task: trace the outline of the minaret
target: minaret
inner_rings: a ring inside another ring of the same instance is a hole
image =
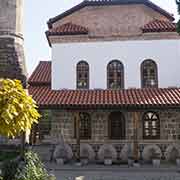
[[[0,0],[0,78],[8,78],[17,79],[21,80],[24,86],[26,85],[26,70],[24,53],[24,49],[23,28],[23,6],[24,0]]]

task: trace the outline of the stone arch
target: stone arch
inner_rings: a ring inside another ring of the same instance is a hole
[[[56,159],[61,158],[65,160],[63,161],[68,161],[72,159],[73,157],[73,152],[71,147],[69,146],[71,145],[65,144],[63,145],[58,145],[56,146],[53,154],[53,158],[56,160]]]
[[[80,149],[80,156],[83,157],[88,157],[89,160],[92,161],[95,159],[95,153],[91,145],[87,144],[81,144]]]
[[[116,149],[111,145],[109,144],[105,144],[101,146],[98,152],[98,158],[101,162],[104,161],[105,157],[106,156],[110,156],[112,158],[113,162],[116,162],[117,158],[117,153]]]
[[[180,146],[176,144],[172,144],[174,145],[170,145],[166,148],[165,155],[166,160],[173,162],[177,161],[176,160],[176,158],[180,156]]]
[[[152,152],[154,151],[156,153],[160,155],[160,157],[162,157],[162,153],[160,147],[156,145],[149,145],[145,146],[143,151],[142,156],[145,162],[146,161],[151,161]]]

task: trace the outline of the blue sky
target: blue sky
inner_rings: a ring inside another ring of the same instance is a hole
[[[47,29],[47,24],[48,19],[53,17],[59,14],[77,4],[81,2],[83,0],[25,0],[25,9],[24,30],[25,43],[26,63],[28,71],[30,75],[40,60],[50,60],[51,58],[51,48],[50,48],[46,39],[45,32]],[[177,8],[175,2],[175,0],[150,0],[160,6],[169,12],[174,14],[177,20],[178,17],[177,14]]]

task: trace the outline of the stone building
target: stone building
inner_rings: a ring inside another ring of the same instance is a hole
[[[179,87],[180,81],[179,76],[180,60],[180,41],[179,36],[176,32],[176,26],[172,15],[148,0],[99,0],[93,1],[87,0],[48,21],[48,30],[46,33],[49,44],[52,49],[52,61],[41,61],[29,79],[29,92],[37,102],[40,110],[42,114],[42,118],[38,126],[34,127],[31,139],[34,144],[39,145],[43,148],[45,154],[50,156],[50,146],[60,144],[55,150],[54,154],[55,158],[64,155],[70,160],[74,157],[87,157],[92,161],[102,161],[107,157],[112,158],[114,162],[123,161],[127,161],[128,157],[133,156],[138,159],[150,160],[153,153],[157,154],[163,159],[172,160],[178,157],[180,152],[179,142],[180,138],[180,91]]]

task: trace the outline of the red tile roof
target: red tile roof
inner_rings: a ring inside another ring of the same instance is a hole
[[[142,29],[144,33],[151,32],[175,32],[176,30],[176,24],[170,21],[156,20],[158,19],[154,20],[145,25]]]
[[[176,88],[158,89],[139,89],[117,90],[51,90],[51,88],[47,86],[29,86],[29,92],[33,97],[40,107],[57,107],[70,109],[77,108],[132,108],[147,108],[172,107],[170,108],[176,107],[180,107],[180,89]]]
[[[84,34],[88,34],[88,29],[85,27],[78,25],[70,23],[66,23],[66,24],[61,25],[55,28],[49,29],[50,30],[45,33],[48,35],[77,35]]]
[[[40,62],[30,77],[28,81],[29,84],[33,86],[36,85],[51,85],[51,62],[49,61],[40,61]]]
[[[30,85],[28,89],[30,94],[31,94],[40,107],[46,107],[51,108],[55,107],[66,108],[99,108],[128,108],[130,107],[137,108],[156,107],[154,108],[165,107],[180,107],[180,88],[152,89],[138,89],[116,90],[51,90],[51,62],[45,61],[41,61],[29,79],[29,83]]]

